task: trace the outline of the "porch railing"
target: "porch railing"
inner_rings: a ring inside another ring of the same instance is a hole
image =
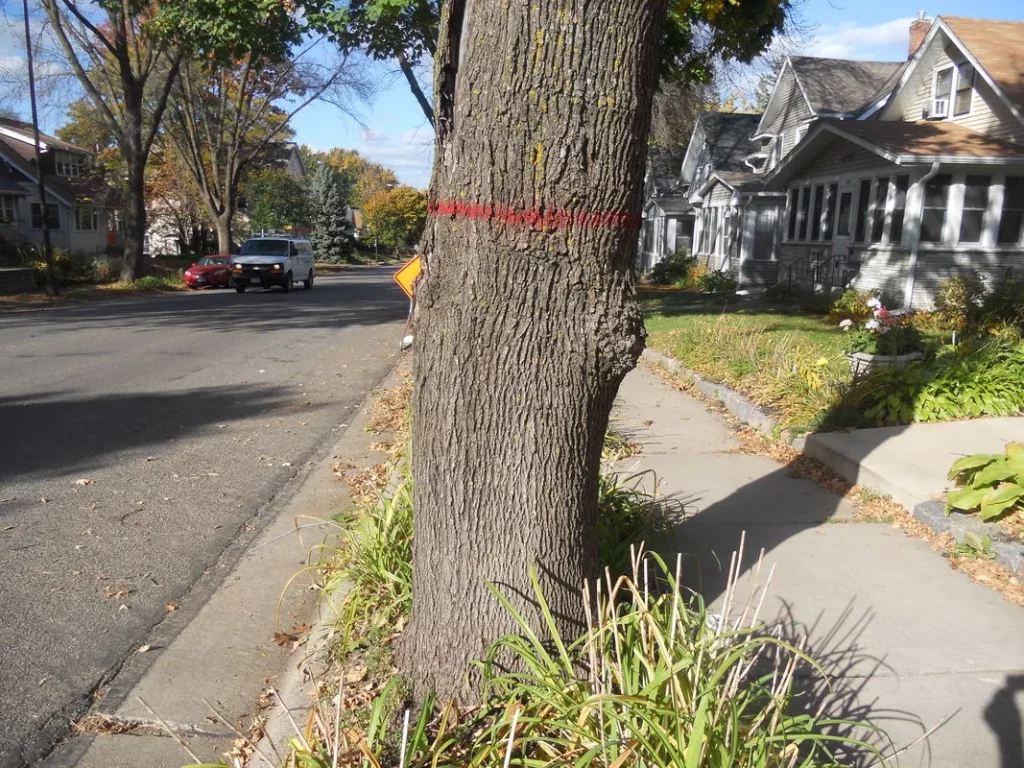
[[[786,286],[787,292],[791,294],[795,288],[807,288],[813,294],[819,291],[828,292],[838,288],[848,288],[860,266],[850,262],[846,256],[837,256],[832,254],[830,249],[811,251],[788,265],[783,278],[780,282]]]

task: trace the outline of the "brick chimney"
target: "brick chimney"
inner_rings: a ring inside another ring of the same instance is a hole
[[[914,20],[910,26],[909,35],[908,60],[915,55],[922,44],[931,26],[932,21],[926,17],[925,11],[921,10],[918,15],[918,18]]]

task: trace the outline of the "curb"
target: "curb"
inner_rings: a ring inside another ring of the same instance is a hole
[[[794,436],[786,432],[780,434],[777,420],[735,390],[707,379],[687,368],[677,360],[646,348],[642,354],[643,358],[675,375],[683,376],[693,380],[695,389],[709,399],[719,403],[742,422],[771,437],[775,437],[796,450],[828,467],[848,481],[889,496],[907,508],[914,517],[937,533],[950,533],[958,543],[962,543],[969,533],[990,537],[994,561],[1019,577],[1024,577],[1024,543],[1008,540],[1000,527],[967,515],[946,516],[944,503],[937,501],[915,502],[913,493],[879,476],[862,465],[817,440]]]

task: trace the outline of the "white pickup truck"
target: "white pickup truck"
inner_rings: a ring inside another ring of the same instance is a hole
[[[249,287],[280,287],[286,292],[291,290],[295,282],[301,281],[307,290],[313,288],[315,278],[314,253],[308,240],[279,235],[265,235],[251,238],[245,241],[238,255],[232,257],[231,283],[237,292],[242,293]]]

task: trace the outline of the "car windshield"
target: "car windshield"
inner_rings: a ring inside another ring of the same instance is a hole
[[[207,266],[228,264],[230,260],[230,257],[224,256],[214,256],[212,257],[203,257],[197,262],[197,266]]]
[[[288,252],[288,245],[289,241],[285,240],[259,239],[254,239],[245,241],[241,249],[241,255],[286,255]]]

